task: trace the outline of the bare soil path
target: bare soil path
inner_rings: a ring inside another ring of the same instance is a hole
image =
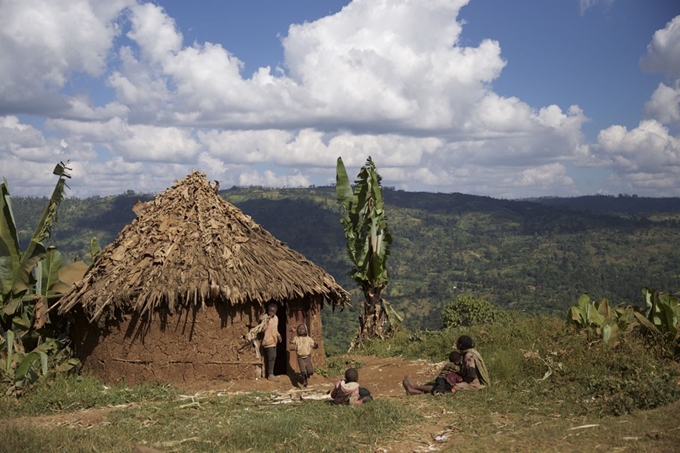
[[[401,396],[405,394],[401,383],[405,375],[409,375],[416,381],[425,381],[431,379],[444,363],[434,364],[424,360],[406,360],[399,358],[384,358],[368,356],[353,356],[346,358],[351,363],[356,363],[359,373],[359,381],[362,386],[368,388],[374,396],[379,397]],[[274,382],[264,379],[232,381],[199,381],[186,383],[178,386],[182,391],[189,393],[209,391],[226,392],[282,392],[298,390],[291,378],[286,376],[279,376],[279,382]],[[316,373],[309,381],[308,390],[320,391],[325,390],[330,392],[337,380],[342,378],[342,375],[324,377]]]

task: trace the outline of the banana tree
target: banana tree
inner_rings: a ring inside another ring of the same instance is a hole
[[[645,287],[642,291],[647,306],[646,317],[658,332],[668,336],[672,339],[678,338],[680,326],[680,304],[677,297],[672,294]]]
[[[25,252],[20,251],[16,225],[11,206],[11,199],[7,182],[4,178],[0,188],[0,332],[2,336],[0,343],[0,370],[18,388],[46,372],[49,355],[60,358],[65,336],[59,337],[60,324],[48,323],[49,301],[57,297],[66,288],[71,286],[59,276],[69,274],[68,269],[61,268],[61,254],[54,248],[46,248],[44,242],[50,236],[52,227],[57,218],[57,209],[64,197],[69,168],[60,162],[52,172],[59,177],[56,185]],[[74,362],[66,359],[67,364]]]
[[[671,340],[677,342],[678,336],[678,320],[680,316],[680,306],[676,297],[667,293],[660,293],[653,289],[643,288],[642,292],[647,304],[646,314],[641,313],[638,308],[631,305],[611,307],[607,299],[603,299],[598,303],[590,299],[587,293],[582,294],[575,305],[570,308],[567,317],[568,323],[583,329],[587,329],[599,336],[603,342],[616,345],[620,334],[628,332],[636,328],[641,327],[652,334],[666,336]]]
[[[366,163],[360,170],[353,191],[345,167],[341,158],[337,158],[336,181],[337,202],[342,206],[345,215],[341,220],[347,243],[348,255],[353,266],[350,275],[362,290],[364,297],[360,318],[359,338],[382,338],[399,319],[388,303],[380,297],[389,280],[387,265],[392,238],[388,227],[379,175],[370,156]]]

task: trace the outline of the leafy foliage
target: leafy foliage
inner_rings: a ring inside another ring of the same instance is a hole
[[[596,335],[601,338],[604,343],[618,343],[619,332],[627,332],[632,330],[638,323],[636,315],[640,316],[633,306],[611,308],[607,299],[602,299],[599,304],[591,300],[589,295],[584,293],[569,311],[567,322],[578,327],[592,332]]]
[[[394,326],[400,318],[390,304],[382,300],[381,293],[387,285],[389,280],[387,265],[392,237],[388,227],[379,175],[370,156],[366,164],[360,169],[353,192],[341,157],[337,161],[336,188],[338,205],[341,205],[345,214],[341,221],[347,243],[347,252],[353,266],[350,275],[359,286],[364,294],[363,312],[360,317],[360,337],[382,337],[386,331],[385,324],[389,322]]]
[[[635,328],[640,327],[653,334],[663,342],[670,341],[678,354],[678,321],[680,310],[676,296],[666,293],[660,293],[655,290],[644,287],[642,293],[647,304],[646,315],[641,314],[638,308],[630,305],[611,308],[607,299],[602,299],[599,304],[591,300],[588,294],[583,294],[569,312],[567,321],[570,324],[595,333],[605,343],[618,344],[619,334],[632,332]]]
[[[662,293],[646,287],[642,291],[646,302],[647,310],[646,317],[654,326],[658,331],[672,339],[677,338],[679,333],[680,309],[680,305],[676,296],[668,293]]]
[[[486,300],[478,297],[470,293],[466,293],[458,296],[444,307],[442,314],[443,327],[448,328],[488,324],[509,320],[509,313],[495,306]]]
[[[61,163],[55,167],[54,174],[59,176],[57,183],[25,251],[21,252],[7,181],[3,179],[3,183],[0,187],[0,269],[0,329],[4,334],[0,342],[0,374],[4,380],[9,382],[11,391],[19,390],[46,374],[50,368],[56,371],[67,371],[79,362],[70,358],[70,351],[66,347],[67,339],[62,330],[62,326],[57,318],[50,319],[48,312],[50,299],[58,295],[59,291],[70,288],[60,278],[62,259],[60,253],[55,248],[46,248],[44,242],[49,237],[57,215],[57,208],[64,198],[66,178],[70,178],[65,164]]]
[[[361,288],[365,292],[382,290],[387,286],[389,279],[386,263],[390,253],[390,246],[392,238],[387,224],[381,187],[380,183],[381,179],[370,156],[366,163],[360,170],[355,183],[355,187],[353,193],[350,185],[348,176],[341,158],[337,162],[337,192],[338,202],[343,208],[345,215],[341,221],[347,242],[347,252],[353,267],[350,275]]]

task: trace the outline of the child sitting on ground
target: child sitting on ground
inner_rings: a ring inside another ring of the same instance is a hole
[[[416,385],[411,382],[408,376],[405,377],[402,383],[406,391],[407,395],[414,395],[426,393],[441,394],[455,392],[455,385],[464,381],[461,375],[462,361],[462,355],[457,351],[452,351],[449,355],[449,362],[443,366],[433,385]]]
[[[357,405],[371,401],[372,397],[369,390],[358,385],[358,371],[353,368],[348,368],[345,373],[345,379],[337,382],[330,395],[334,404]]]
[[[307,387],[308,383],[308,378],[314,374],[314,368],[311,359],[311,349],[319,347],[316,343],[308,334],[307,326],[304,324],[299,324],[297,327],[297,336],[291,339],[289,343],[294,343],[303,387]]]

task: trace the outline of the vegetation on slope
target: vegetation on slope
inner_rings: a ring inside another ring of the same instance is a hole
[[[680,257],[673,246],[680,241],[680,212],[668,211],[632,215],[578,210],[562,206],[546,206],[536,202],[501,200],[465,194],[418,193],[386,190],[384,195],[393,241],[390,259],[390,283],[382,295],[405,317],[405,326],[414,329],[440,328],[443,307],[458,295],[470,291],[498,306],[519,311],[561,314],[586,291],[595,299],[607,298],[614,304],[624,302],[643,306],[639,291],[644,286],[673,292],[680,290]],[[347,274],[352,267],[345,255],[345,245],[340,221],[342,214],[336,203],[334,186],[302,189],[233,188],[220,193],[275,236],[331,273],[341,285],[352,292],[355,308],[363,298]],[[54,226],[53,239],[63,253],[74,258],[87,256],[91,237],[96,236],[102,245],[111,243],[122,227],[133,219],[132,206],[137,199],[148,200],[152,196],[127,193],[120,196],[65,200],[60,209],[60,223]],[[324,312],[328,344],[344,349],[356,330],[358,314],[353,308],[340,313]],[[45,200],[19,197],[14,203],[15,213],[31,225],[31,215],[38,217]],[[630,208],[624,202],[637,203],[641,200],[629,197],[617,201],[616,208],[623,212]],[[25,241],[31,232],[20,232],[20,237]]]

